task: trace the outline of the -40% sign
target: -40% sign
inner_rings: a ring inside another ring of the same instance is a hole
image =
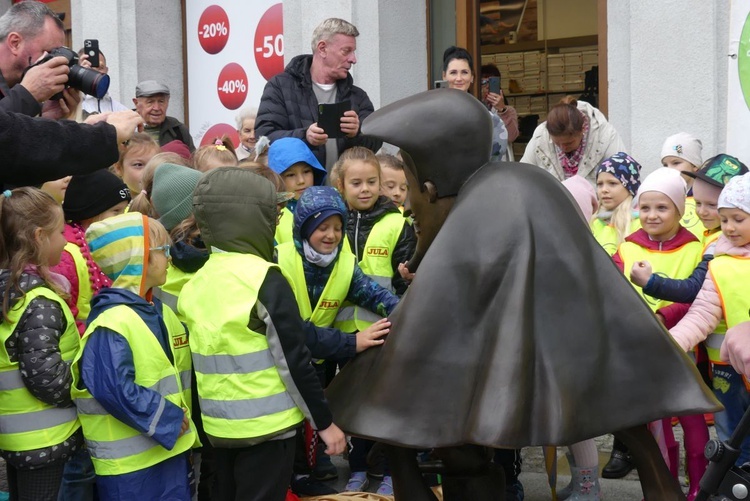
[[[243,68],[238,63],[230,63],[222,69],[219,75],[217,86],[218,95],[221,102],[226,108],[231,110],[238,109],[244,102],[247,96],[247,76]]]

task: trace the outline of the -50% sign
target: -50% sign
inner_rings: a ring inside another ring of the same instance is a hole
[[[282,4],[278,3],[269,8],[263,15],[259,22],[255,33],[254,42],[254,48],[256,64],[263,77],[267,80],[284,70],[284,50],[283,27]]]

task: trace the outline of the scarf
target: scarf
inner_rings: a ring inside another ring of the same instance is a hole
[[[584,152],[587,144],[589,128],[589,119],[583,114],[584,120],[582,131],[582,139],[578,148],[569,154],[565,152],[555,144],[555,150],[564,171],[565,179],[569,178],[578,172],[578,167],[583,158]]]
[[[303,247],[305,259],[311,263],[322,268],[329,266],[336,258],[338,253],[338,247],[331,254],[322,254],[314,250],[309,244],[307,240],[303,240]]]

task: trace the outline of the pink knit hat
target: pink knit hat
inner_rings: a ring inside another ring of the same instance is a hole
[[[588,223],[598,208],[598,203],[595,190],[591,184],[584,178],[578,175],[575,175],[561,182],[571,194],[577,203],[583,215],[585,221]]]
[[[637,193],[635,200],[637,205],[641,194],[652,191],[659,192],[664,194],[671,199],[677,208],[680,216],[685,213],[686,184],[678,170],[665,167],[661,167],[649,174],[642,183]]]

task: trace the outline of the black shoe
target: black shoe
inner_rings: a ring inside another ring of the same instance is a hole
[[[329,456],[322,454],[316,459],[316,465],[312,474],[312,478],[321,481],[332,480],[338,478],[338,472],[336,466],[332,462]]]
[[[309,476],[302,476],[304,477],[292,479],[290,487],[292,491],[299,496],[320,496],[334,494],[338,494],[337,490]]]
[[[602,472],[602,477],[609,479],[617,479],[625,477],[629,472],[636,467],[633,463],[631,454],[617,450],[613,450],[610,459],[603,469]]]

